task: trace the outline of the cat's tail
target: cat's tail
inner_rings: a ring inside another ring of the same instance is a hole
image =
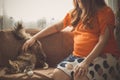
[[[16,38],[26,40],[32,37],[31,36],[31,35],[25,31],[25,27],[24,29],[23,24],[22,22],[17,22],[15,25],[13,32],[13,34],[14,34]]]

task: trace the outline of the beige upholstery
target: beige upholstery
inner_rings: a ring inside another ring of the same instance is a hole
[[[44,75],[47,75],[52,72],[57,63],[61,62],[60,61],[71,53],[73,48],[72,45],[73,47],[73,42],[72,37],[73,37],[71,32],[63,31],[61,32],[59,32],[48,36],[41,39],[40,40],[42,43],[43,48],[47,56],[47,62],[49,65],[50,66],[49,69],[45,70],[43,70],[39,68],[34,70],[35,72],[35,74],[31,77],[28,76],[22,73],[16,74],[11,74],[5,75],[0,77],[0,80],[48,80]],[[24,42],[21,40],[17,40],[14,36],[11,31],[0,31],[0,65],[1,69],[6,66],[8,65],[8,60],[10,59],[14,59],[18,54],[18,52],[21,48]],[[32,35],[38,32],[38,30],[30,29],[25,30],[29,33],[33,34]],[[41,75],[42,72],[43,75]]]
[[[63,31],[61,32],[59,32],[48,36],[41,39],[40,40],[42,43],[43,48],[47,56],[47,63],[48,63],[50,67],[48,69],[44,70],[39,68],[34,70],[34,75],[31,77],[30,77],[23,73],[15,74],[9,74],[2,76],[0,76],[0,80],[52,80],[47,77],[54,69],[54,68],[56,65],[58,63],[63,59],[69,55],[71,52],[72,54],[73,46],[73,39],[72,41],[73,36],[71,32]],[[21,48],[24,42],[20,40],[16,40],[16,38],[14,36],[11,31],[0,31],[0,65],[1,69],[0,69],[1,71],[2,67],[7,66],[9,58],[10,59],[14,59],[17,55],[19,53],[17,53]],[[38,32],[38,30],[30,29],[25,30],[29,33],[33,34],[32,35]],[[119,40],[118,38],[120,38],[120,37],[118,37],[119,33],[118,36],[116,33],[116,37],[118,41]]]

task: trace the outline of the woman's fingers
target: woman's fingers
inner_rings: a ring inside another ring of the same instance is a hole
[[[32,44],[31,40],[27,40],[23,45],[22,49],[23,51],[27,51],[28,47],[32,46],[33,42]]]
[[[30,39],[26,41],[23,45],[22,49],[23,51],[27,51],[28,47],[30,47],[35,43],[35,39],[31,38]]]
[[[79,66],[77,66],[79,65],[75,66],[74,72],[74,76],[77,75],[78,71],[79,73]]]
[[[79,77],[85,76],[87,72],[87,69],[82,67],[76,66],[74,72],[74,76]]]
[[[81,76],[85,76],[87,72],[88,71],[84,68],[81,68],[79,71],[79,75]]]
[[[29,45],[27,41],[23,44],[22,50],[25,51],[27,51],[28,48],[28,44]]]

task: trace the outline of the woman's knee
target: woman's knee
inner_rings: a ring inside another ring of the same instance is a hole
[[[77,78],[79,77],[75,78],[75,76],[73,80],[88,80],[90,79],[86,76],[82,76],[84,77],[81,77]]]
[[[61,70],[56,68],[54,71],[52,76],[54,80],[62,80],[60,79],[65,80],[70,80],[70,77],[65,73]]]

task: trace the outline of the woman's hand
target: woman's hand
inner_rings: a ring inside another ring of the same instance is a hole
[[[79,80],[84,77],[85,77],[88,71],[88,67],[90,65],[85,61],[84,60],[76,66],[74,70],[74,80]]]
[[[28,47],[30,47],[35,43],[36,39],[32,37],[33,38],[28,39],[23,45],[22,49],[23,51],[27,51]]]

